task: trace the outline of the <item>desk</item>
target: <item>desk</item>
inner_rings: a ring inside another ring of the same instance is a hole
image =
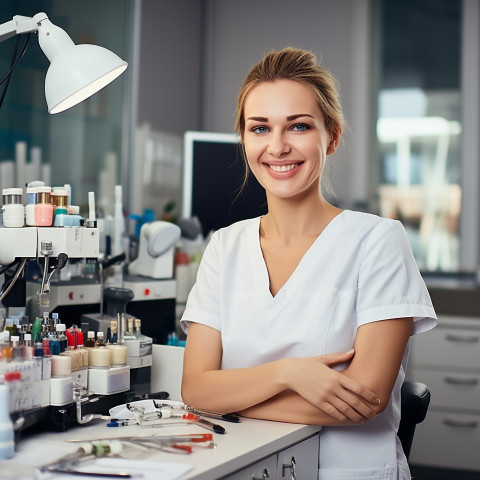
[[[214,434],[214,440],[217,445],[216,449],[197,449],[190,455],[178,455],[160,452],[149,455],[146,459],[167,462],[192,464],[192,468],[189,473],[183,476],[181,480],[208,480],[219,479],[270,456],[274,455],[289,447],[316,435],[322,427],[256,420],[243,418],[241,423],[218,422],[227,429],[224,435]],[[177,434],[205,433],[209,431],[194,425],[175,425],[158,428],[134,426],[115,428],[107,428],[104,421],[96,421],[91,424],[73,428],[66,432],[52,432],[38,434],[26,437],[19,442],[18,451],[13,459],[8,462],[20,465],[38,466],[54,460],[73,450],[73,445],[65,441],[70,439],[89,440],[104,438],[113,438],[128,435],[148,436],[152,433],[166,435]],[[0,472],[4,468],[0,461]],[[318,460],[312,458],[314,464]]]

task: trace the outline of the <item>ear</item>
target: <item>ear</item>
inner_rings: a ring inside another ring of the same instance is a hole
[[[333,154],[336,150],[338,146],[341,134],[341,130],[338,130],[332,133],[330,142],[327,148],[327,155],[329,155]]]

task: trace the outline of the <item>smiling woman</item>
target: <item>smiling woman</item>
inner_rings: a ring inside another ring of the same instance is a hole
[[[293,80],[281,79],[273,82],[261,83],[253,88],[245,101],[244,114],[246,119],[245,130],[242,135],[249,168],[266,190],[269,203],[273,201],[273,196],[295,196],[310,188],[318,192],[320,179],[325,163],[326,155],[334,153],[339,137],[333,138],[326,129],[323,114],[315,99],[312,89],[308,86]],[[273,180],[282,180],[274,183]]]
[[[408,466],[396,433],[399,421],[400,388],[404,379],[410,336],[433,328],[436,318],[428,293],[414,260],[402,225],[396,221],[362,213],[340,210],[327,202],[321,192],[320,181],[327,156],[335,152],[341,135],[343,120],[334,81],[330,74],[316,64],[316,57],[309,52],[288,48],[268,55],[246,77],[238,97],[236,126],[242,142],[249,169],[267,192],[268,214],[239,222],[215,232],[205,252],[181,322],[188,334],[184,360],[182,399],[200,409],[239,413],[245,416],[278,421],[324,425],[320,439],[318,479],[347,478],[410,479]]]

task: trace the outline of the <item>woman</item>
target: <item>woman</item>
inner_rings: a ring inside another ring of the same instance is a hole
[[[400,389],[404,379],[410,335],[431,329],[436,323],[435,313],[425,286],[414,261],[405,232],[399,222],[368,214],[338,209],[327,202],[321,193],[320,182],[327,155],[335,153],[342,132],[343,118],[333,77],[317,64],[314,54],[302,50],[288,48],[268,54],[253,68],[244,81],[238,96],[236,129],[241,138],[249,168],[267,192],[268,212],[265,216],[240,222],[215,233],[206,250],[181,323],[188,332],[183,371],[182,396],[185,403],[204,409],[226,412],[238,412],[248,417],[325,426],[320,435],[319,479],[342,478],[357,479],[410,479],[408,466],[396,433],[399,421]]]

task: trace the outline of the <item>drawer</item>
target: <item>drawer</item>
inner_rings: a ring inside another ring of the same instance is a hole
[[[421,366],[445,367],[449,369],[475,369],[480,372],[480,330],[447,328],[437,327],[431,331],[415,336],[412,341],[412,360],[416,367]]]
[[[480,471],[480,458],[478,446],[480,445],[480,415],[453,414],[440,411],[429,410],[425,421],[417,425],[410,455],[409,462],[411,464]]]
[[[281,480],[304,479],[314,479],[318,477],[319,434],[316,435],[278,453],[277,478]]]
[[[274,454],[233,474],[228,475],[224,480],[249,480],[256,479],[261,480],[265,479],[272,480],[277,480],[277,454]]]
[[[414,381],[422,382],[426,384],[431,393],[430,408],[434,407],[458,410],[468,410],[480,412],[480,373],[464,373],[441,371],[437,371],[415,368],[411,370],[409,377]]]

